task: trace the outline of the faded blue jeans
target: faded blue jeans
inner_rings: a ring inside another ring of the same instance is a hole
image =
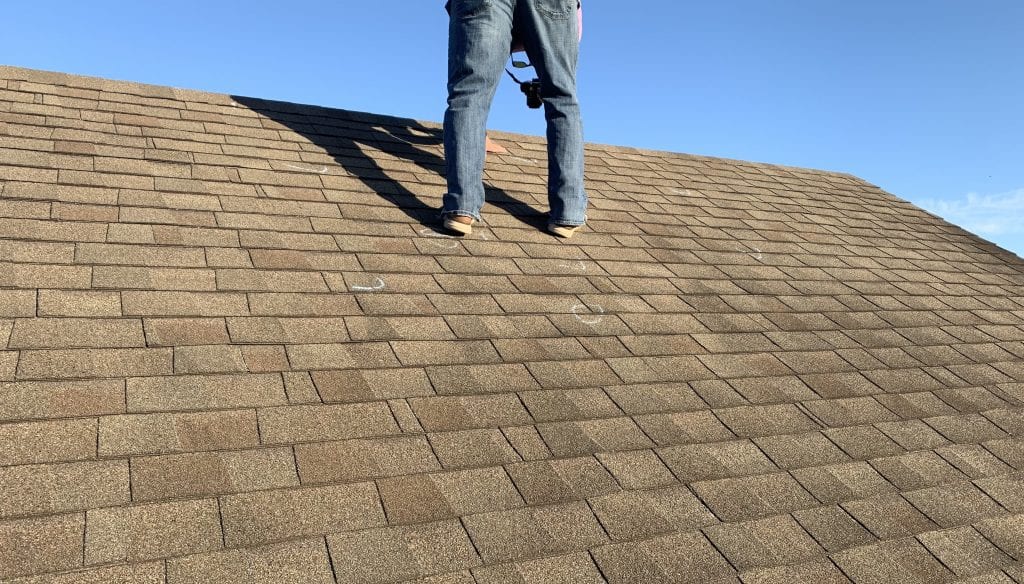
[[[450,6],[448,106],[444,120],[444,142],[447,170],[447,192],[443,198],[442,214],[460,214],[479,219],[485,196],[482,178],[485,159],[486,124],[490,107],[509,55],[514,29],[518,40],[522,41],[539,77],[547,125],[549,222],[564,225],[582,225],[586,219],[587,197],[584,187],[584,162],[582,126],[576,88],[576,70],[579,48],[577,0],[454,0]]]

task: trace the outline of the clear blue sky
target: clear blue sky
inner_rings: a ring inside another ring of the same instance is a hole
[[[1024,256],[1024,0],[735,0],[708,1],[652,0],[641,3],[587,0],[579,85],[588,141],[851,172]],[[5,64],[369,111],[436,121],[443,117],[447,23],[441,0],[342,1],[49,1],[4,3],[0,61]],[[517,88],[506,81],[497,97],[489,125],[498,130],[543,134],[542,116],[525,108]]]

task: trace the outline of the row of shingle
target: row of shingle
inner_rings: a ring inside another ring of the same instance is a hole
[[[360,438],[423,431],[413,414],[428,411],[414,404],[412,410],[381,403],[339,406],[298,406],[187,414],[113,415],[95,419],[7,424],[1,427],[6,462],[18,465],[2,468],[6,499],[4,516],[61,512],[104,499],[90,488],[113,494],[128,485],[126,461],[88,461],[96,456],[131,456],[132,489],[135,501],[288,486],[298,480],[315,483],[415,473],[434,468],[467,469],[557,457],[554,464],[563,466],[565,457],[596,455],[602,461],[642,455],[635,451],[654,446],[643,432],[623,418],[580,422],[556,422],[499,429],[427,432],[423,437],[364,441]],[[967,478],[986,478],[1024,470],[1019,434],[1014,439],[979,415],[965,415],[927,421],[942,430],[903,421],[792,436],[774,435],[739,441],[729,431],[708,433],[666,440],[640,418],[640,422],[657,443],[657,461],[648,455],[644,466],[657,474],[658,461],[668,466],[678,481],[710,484],[707,495],[720,501],[714,508],[720,517],[745,517],[777,492],[812,492],[818,501],[837,501],[943,484]],[[752,501],[730,491],[730,485],[740,485],[776,477],[777,485]],[[264,473],[258,480],[252,474],[259,465],[280,468],[280,474]],[[80,459],[77,463],[30,465],[25,461]],[[51,497],[51,492],[73,497],[70,509]],[[594,476],[578,475],[572,482],[600,485]],[[274,446],[296,444],[296,468],[290,450]],[[1020,409],[1003,411],[1012,424]],[[375,452],[383,462],[365,458]],[[858,460],[831,446],[837,444]]]
[[[360,548],[380,537],[450,526],[432,535],[446,535],[441,539],[419,539],[421,552],[444,555],[442,549],[460,545],[473,564],[448,566],[448,570],[548,556],[591,549],[602,568],[627,579],[623,572],[651,569],[673,556],[645,557],[636,553],[657,541],[699,538],[682,547],[706,549],[690,568],[708,567],[707,553],[718,558],[716,570],[750,569],[819,559],[826,551],[847,571],[878,570],[878,566],[861,554],[917,543],[906,536],[918,536],[918,540],[961,575],[980,568],[965,561],[983,547],[999,561],[979,564],[989,569],[1010,564],[1007,553],[1021,561],[1020,516],[1011,516],[971,485],[954,485],[844,503],[843,507],[814,507],[813,499],[784,501],[782,508],[764,507],[764,519],[721,525],[687,489],[659,489],[592,496],[587,504],[568,503],[521,509],[522,502],[505,475],[432,474],[427,482],[404,479],[381,481],[376,490],[370,483],[224,496],[216,501],[208,499],[90,510],[84,520],[85,564],[128,561],[138,562],[220,549],[221,546],[263,545],[284,539],[357,530],[355,533],[336,536]],[[12,538],[33,538],[33,527],[50,530],[52,547],[42,551],[49,567],[63,562],[45,557],[45,552],[67,554],[64,568],[81,552],[61,536],[61,526],[81,535],[83,527],[81,515],[1,524]],[[755,491],[731,493],[739,496],[758,496],[788,487],[774,481],[755,486]],[[373,567],[381,571],[404,559],[400,545]],[[912,563],[903,555],[897,558],[897,570],[921,570],[925,554]],[[466,531],[442,519],[461,510]],[[357,531],[410,520],[419,525]],[[613,560],[620,553],[641,561],[618,563]],[[690,530],[704,528],[702,534],[682,535]],[[933,523],[914,507],[920,508],[939,524]],[[350,559],[342,564],[350,569],[357,564]],[[485,503],[475,493],[488,492]],[[24,570],[25,566],[7,566],[8,570]],[[687,581],[702,581],[690,573]],[[876,535],[869,534],[862,525],[867,525]]]

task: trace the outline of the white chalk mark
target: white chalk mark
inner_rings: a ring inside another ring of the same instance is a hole
[[[419,234],[427,238],[429,243],[441,249],[456,249],[460,246],[453,236],[437,232],[430,228],[423,228],[418,231]]]
[[[458,242],[454,241],[447,241],[436,239],[428,239],[427,243],[439,249],[450,250],[459,248]]]
[[[753,252],[747,251],[741,247],[737,247],[736,251],[750,256],[757,261],[763,261],[764,255],[762,251],[758,248],[752,246]]]
[[[567,263],[563,263],[559,264],[559,267],[569,270],[574,271],[583,272],[587,271],[587,267],[583,261],[577,261],[571,264]]]
[[[324,166],[319,169],[315,169],[303,167],[298,166],[286,163],[285,166],[293,169],[308,172],[319,174],[326,174],[328,171],[328,167]]]
[[[450,235],[438,232],[428,227],[419,230],[418,233],[423,236],[427,237],[436,238],[451,239],[455,239],[455,237]]]
[[[596,304],[591,308],[583,304],[574,304],[571,309],[572,313],[576,319],[585,324],[590,325],[594,325],[600,323],[603,319],[605,312],[601,306]],[[580,311],[585,310],[590,310],[590,314],[595,315],[591,317],[586,317],[580,314]]]
[[[355,292],[373,292],[380,291],[384,289],[386,285],[383,279],[379,277],[376,277],[372,286],[360,286],[352,285],[351,290]]]
[[[506,161],[523,163],[531,165],[538,165],[540,160],[519,157],[513,156],[505,156]]]

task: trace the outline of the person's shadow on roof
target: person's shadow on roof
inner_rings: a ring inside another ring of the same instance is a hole
[[[446,165],[443,157],[420,146],[438,147],[443,138],[440,130],[429,128],[413,120],[328,108],[238,96],[231,96],[235,102],[302,136],[331,156],[346,172],[378,196],[392,204],[414,220],[431,229],[440,230],[439,205],[428,205],[414,192],[424,187],[444,192]],[[543,230],[546,216],[532,206],[512,197],[503,190],[486,185],[486,203],[499,207],[529,226]],[[441,181],[411,178],[421,170],[436,175]],[[378,160],[365,152],[363,148],[372,148],[385,154]],[[416,165],[388,164],[392,156]],[[395,167],[390,173],[382,164]],[[306,166],[316,166],[315,162],[302,162]]]

